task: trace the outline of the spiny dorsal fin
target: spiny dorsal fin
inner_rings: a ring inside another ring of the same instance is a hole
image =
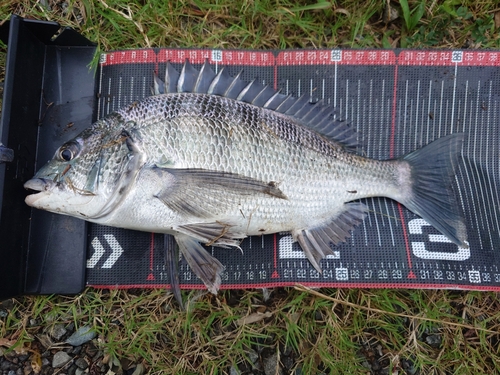
[[[208,90],[210,86],[216,75],[215,73],[210,67],[207,61],[206,60],[200,71],[197,79],[195,84],[194,91],[196,93],[208,93]]]
[[[246,82],[240,78],[242,71],[232,78],[223,67],[216,75],[206,60],[199,72],[187,59],[180,74],[168,61],[165,76],[165,82],[155,75],[153,93],[156,95],[170,93],[178,93],[187,92],[222,96],[251,104],[287,115],[297,120],[303,125],[351,149],[357,146],[357,136],[354,130],[347,122],[336,119],[334,107],[326,104],[321,100],[315,103],[310,103],[310,97],[303,95],[298,98],[282,94],[271,87],[263,84],[256,80]]]
[[[194,66],[186,61],[186,62],[183,66],[181,73],[178,80],[177,89],[177,93],[188,92],[194,92],[194,88],[197,81],[199,75],[199,71],[194,68]]]

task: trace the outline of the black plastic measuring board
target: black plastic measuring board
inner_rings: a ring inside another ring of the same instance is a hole
[[[151,94],[154,70],[163,78],[167,60],[180,70],[183,62],[188,58],[198,69],[206,59],[216,72],[225,66],[233,76],[243,69],[243,79],[256,79],[297,96],[307,93],[313,102],[323,98],[338,109],[338,115],[356,127],[360,138],[358,152],[372,158],[387,159],[403,155],[450,133],[465,132],[466,137],[454,187],[459,203],[465,212],[470,248],[458,248],[420,218],[393,201],[382,198],[362,200],[370,209],[368,217],[354,232],[350,241],[335,248],[334,255],[322,261],[323,274],[319,274],[309,263],[300,248],[287,233],[248,238],[240,245],[244,251],[208,248],[226,266],[221,288],[272,287],[300,283],[311,286],[345,287],[460,288],[500,290],[500,151],[500,51],[331,50],[245,51],[216,50],[146,49],[106,53],[102,55],[99,68],[97,113],[99,118],[122,106]],[[89,225],[88,237],[87,285],[107,287],[164,287],[168,282],[163,260],[163,236],[93,225]],[[180,269],[181,288],[203,288],[201,283],[183,260]]]

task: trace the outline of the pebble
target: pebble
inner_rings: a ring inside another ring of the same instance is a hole
[[[259,354],[254,350],[251,349],[247,351],[248,358],[250,361],[253,369],[257,369],[259,366],[258,359],[259,361]]]
[[[430,346],[435,348],[439,348],[441,344],[441,335],[437,334],[431,334],[433,335],[428,335],[425,339],[425,340]]]
[[[59,340],[68,332],[62,324],[56,324],[56,326],[55,324],[50,332],[50,334],[54,339]]]
[[[71,365],[69,369],[68,370],[68,371],[67,375],[75,375],[78,368],[74,363],[73,365]]]
[[[235,365],[231,366],[230,371],[230,375],[241,375],[241,373],[239,369],[235,366],[233,366]]]
[[[274,374],[282,375],[283,373],[282,369],[279,366],[277,353],[275,353],[270,356],[264,359],[263,363],[264,371],[265,375],[276,375]]]
[[[294,360],[290,357],[288,356],[284,356],[286,357],[282,357],[281,360],[282,363],[284,368],[288,371],[292,368],[294,364]]]
[[[18,364],[19,360],[19,358],[17,357],[15,352],[13,351],[8,354],[9,356],[9,361],[13,363],[14,364]]]
[[[96,337],[96,332],[92,330],[92,326],[82,326],[75,332],[66,340],[67,343],[73,346],[79,346],[91,340]]]
[[[14,299],[6,299],[8,300],[1,301],[0,304],[0,310],[12,310],[14,306]]]
[[[290,346],[286,346],[282,344],[279,345],[281,353],[285,356],[290,356],[290,355],[292,352],[292,347]]]
[[[401,363],[403,370],[405,370],[408,375],[415,375],[417,372],[417,368],[413,365],[412,361],[406,359],[402,359],[401,362]]]
[[[88,365],[87,361],[83,358],[79,358],[75,361],[75,365],[79,368],[85,370],[88,366]]]
[[[76,346],[76,348],[75,346],[71,352],[71,354],[75,354],[76,355],[80,354],[81,350],[82,350],[82,346]]]
[[[1,371],[5,371],[9,370],[12,363],[9,361],[5,360],[0,363],[0,369]]]
[[[386,24],[391,22],[399,18],[399,14],[398,10],[394,7],[392,7],[389,0],[384,8],[383,15],[383,20]]]
[[[29,320],[29,323],[31,327],[34,327],[39,325],[39,323],[37,319],[32,318],[32,319]]]
[[[67,353],[63,351],[58,351],[60,352],[55,353],[52,362],[52,367],[54,368],[58,368],[63,366],[66,364],[72,359]]]

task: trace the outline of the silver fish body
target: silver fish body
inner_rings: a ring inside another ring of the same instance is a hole
[[[257,84],[243,85],[238,78],[230,78],[222,73],[216,75],[205,65],[200,74],[187,64],[178,78],[167,71],[165,83],[157,80],[157,95],[136,102],[99,121],[57,150],[55,156],[24,186],[40,192],[26,197],[27,205],[106,225],[174,235],[181,251],[193,270],[214,294],[219,287],[222,267],[199,243],[235,247],[247,236],[287,231],[298,241],[315,268],[321,271],[320,260],[333,252],[330,245],[343,242],[366,215],[366,207],[358,199],[382,196],[394,199],[425,219],[458,245],[467,247],[465,226],[450,186],[457,158],[464,138],[462,134],[454,134],[440,139],[423,148],[398,159],[383,161],[368,159],[349,151],[347,146],[352,145],[352,133],[347,126],[332,118],[333,108],[283,96]]]

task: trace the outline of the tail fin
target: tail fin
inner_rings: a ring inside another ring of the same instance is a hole
[[[455,173],[455,169],[464,139],[465,134],[460,133],[446,136],[439,139],[422,148],[401,158],[410,165],[411,192],[399,201],[410,210],[417,214],[445,235],[456,244],[462,247],[469,247],[466,242],[467,236],[464,219],[451,187]]]

